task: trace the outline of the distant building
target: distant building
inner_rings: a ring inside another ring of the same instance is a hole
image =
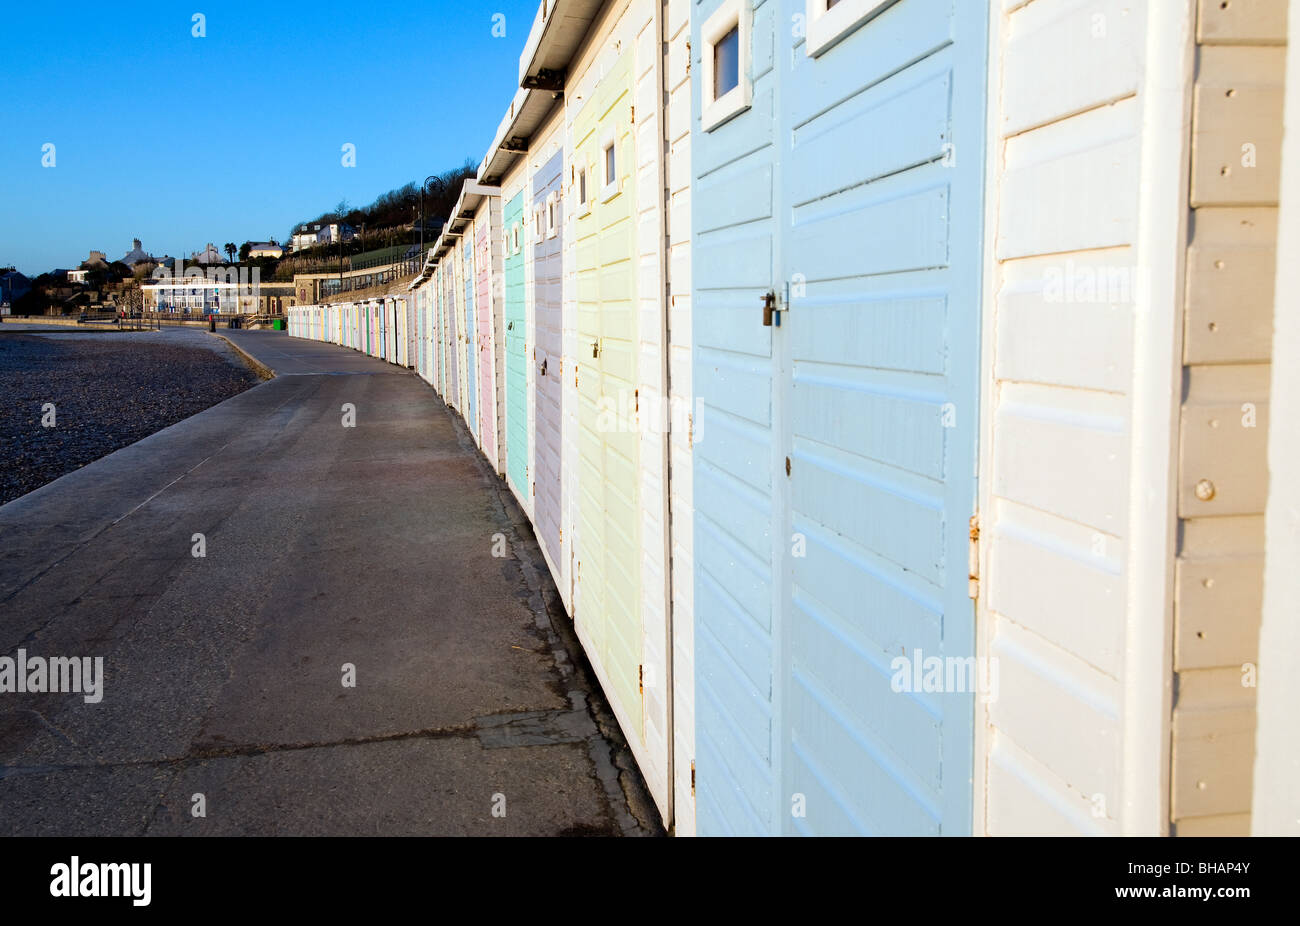
[[[316,244],[320,226],[316,225],[310,228],[304,225],[300,228],[299,232],[293,235],[291,241],[291,248],[292,252],[297,252],[305,248],[311,247]]]
[[[212,281],[200,278],[172,279],[145,282],[141,287],[145,312],[151,312],[191,315],[232,314],[237,313],[240,290],[238,283]]]
[[[284,248],[273,241],[271,242],[251,243],[249,251],[249,258],[268,257],[278,259],[284,256]]]
[[[140,239],[133,239],[133,248],[124,255],[120,262],[130,267],[134,268],[136,264],[143,262],[153,262],[154,258],[149,254],[143,251]]]
[[[208,243],[203,252],[195,252],[190,255],[190,262],[202,265],[212,265],[221,264],[225,262],[220,250],[212,243]]]
[[[83,284],[89,282],[91,273],[107,271],[109,267],[105,252],[90,249],[87,259],[81,263],[78,269],[67,271],[67,282]]]
[[[245,283],[190,278],[186,279],[155,280],[142,284],[144,310],[149,313],[203,316],[214,314],[283,314],[285,309],[298,304],[294,283],[288,282],[259,284],[254,288]]]
[[[323,244],[334,244],[340,241],[348,241],[357,237],[356,229],[347,223],[337,222],[301,226],[298,232],[292,236],[291,248],[293,252]]]
[[[345,223],[332,223],[322,225],[317,236],[317,244],[331,244],[356,238],[356,230],[351,226]]]
[[[22,273],[12,269],[0,275],[0,302],[10,304],[23,296],[31,290],[31,280]]]

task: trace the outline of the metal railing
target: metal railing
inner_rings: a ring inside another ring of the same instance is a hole
[[[385,265],[384,269],[371,273],[349,276],[338,279],[327,278],[320,281],[320,292],[322,297],[363,290],[393,282],[398,279],[415,276],[419,272],[420,262],[418,256]]]

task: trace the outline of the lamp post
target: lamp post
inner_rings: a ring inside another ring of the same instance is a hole
[[[344,261],[343,232],[343,214],[340,212],[336,226],[337,230],[339,263],[339,283],[337,295],[340,300],[343,292],[344,278],[344,270],[343,265]],[[327,230],[330,225],[326,225]]]
[[[424,229],[425,223],[424,196],[427,189],[432,196],[435,190],[440,195],[445,187],[444,182],[436,174],[426,178],[421,186],[420,193],[420,240],[419,258],[422,265],[424,257]]]

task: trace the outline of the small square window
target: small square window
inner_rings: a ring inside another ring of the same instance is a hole
[[[546,203],[546,223],[547,229],[546,233],[548,238],[553,237],[558,233],[559,225],[559,196],[557,192],[553,192],[548,195]]]
[[[581,218],[591,213],[593,196],[588,187],[588,175],[593,174],[594,168],[585,165],[576,170],[575,179],[576,214]]]
[[[714,64],[714,100],[718,99],[739,85],[739,23],[725,34],[713,48]]]
[[[601,140],[599,167],[598,167],[601,186],[599,196],[602,202],[607,202],[619,194],[619,161],[616,129],[610,128]]]
[[[724,0],[701,28],[701,64],[703,71],[701,85],[701,120],[703,130],[710,131],[750,108],[752,100],[752,81],[750,76],[752,15],[750,0]]]

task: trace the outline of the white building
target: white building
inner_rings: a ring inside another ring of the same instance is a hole
[[[250,248],[249,253],[249,258],[268,257],[279,259],[284,256],[284,251],[283,247],[274,242],[264,242],[262,243],[253,243]]]
[[[322,244],[337,244],[340,240],[347,241],[357,237],[356,229],[346,223],[321,223],[301,226],[299,232],[293,235],[291,241],[291,251],[295,252]]]
[[[236,314],[243,309],[251,309],[247,299],[241,305],[241,295],[247,296],[247,287],[237,282],[216,281],[198,277],[183,279],[155,280],[142,285],[145,311],[185,315]]]

